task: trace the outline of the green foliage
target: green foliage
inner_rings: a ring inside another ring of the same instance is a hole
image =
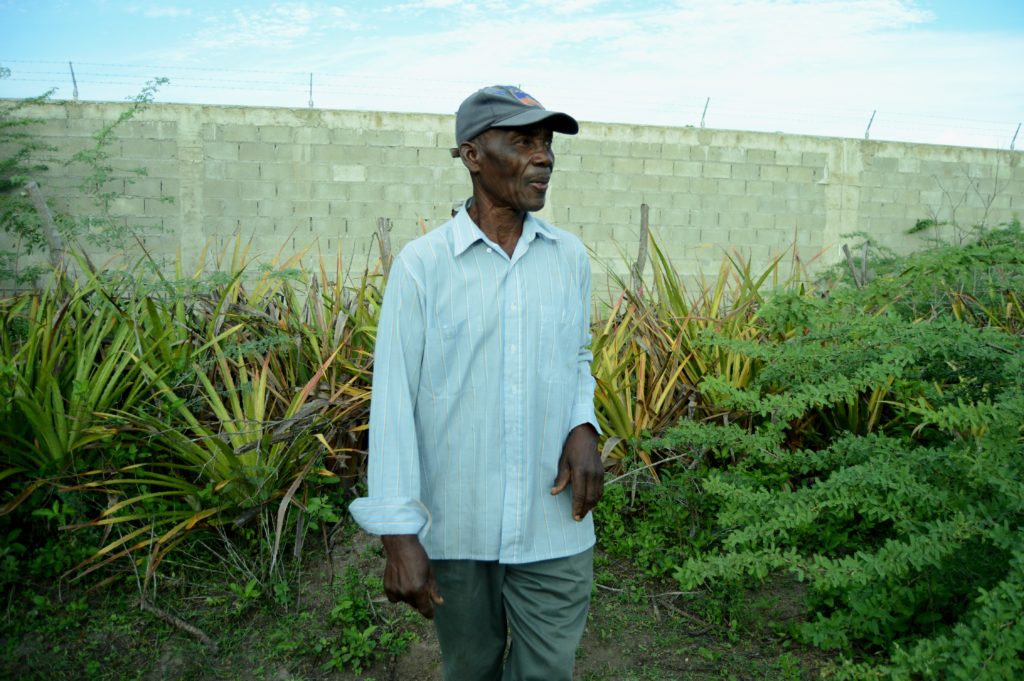
[[[750,381],[759,367],[757,359],[723,344],[714,347],[703,341],[709,330],[740,342],[754,342],[762,328],[755,323],[768,288],[802,293],[808,288],[802,262],[794,255],[788,275],[784,274],[783,259],[779,256],[760,272],[753,271],[750,263],[735,255],[726,255],[713,281],[702,280],[688,287],[652,234],[649,241],[652,270],[651,285],[633,291],[625,281],[611,274],[624,291],[603,320],[594,324],[593,342],[596,413],[606,439],[604,450],[616,462],[633,455],[644,463],[655,480],[658,454],[635,446],[641,437],[661,434],[685,413],[689,419],[718,414],[716,405],[702,396],[696,387],[709,376],[740,389]]]
[[[363,576],[367,561],[349,566],[328,583],[322,564],[308,563],[300,574],[302,606],[285,608],[258,582],[225,572],[219,563],[194,564],[202,555],[193,547],[186,559],[189,570],[177,564],[147,608],[140,609],[132,578],[120,580],[114,589],[85,589],[52,580],[23,581],[2,593],[5,611],[0,619],[0,678],[45,679],[237,678],[241,668],[251,678],[363,678],[368,667],[385,670],[387,660],[402,653],[425,622],[403,606],[380,603],[380,579]],[[202,645],[187,626],[208,636],[211,644]]]
[[[994,326],[1018,335],[1024,327],[1020,293],[1024,288],[1024,254],[1019,247],[1024,234],[1018,219],[996,229],[976,231],[976,238],[964,244],[937,244],[905,258],[891,257],[872,261],[874,276],[863,289],[858,291],[841,288],[836,291],[845,297],[855,296],[863,308],[894,310],[902,317],[915,319],[936,316],[952,316],[976,326]]]
[[[702,486],[719,508],[717,524],[727,530],[719,548],[682,563],[675,574],[684,587],[756,584],[775,572],[787,572],[806,582],[811,619],[798,628],[804,641],[851,655],[871,655],[874,661],[841,668],[851,679],[878,673],[898,677],[1007,678],[1024,673],[1024,638],[1020,634],[1021,560],[1024,550],[1024,343],[1012,304],[988,315],[966,314],[958,303],[966,290],[972,300],[1008,295],[999,286],[1020,280],[1024,267],[1017,223],[989,234],[957,255],[946,247],[912,256],[859,289],[837,288],[827,300],[780,294],[767,302],[759,318],[765,329],[756,342],[708,334],[705,342],[756,358],[762,370],[742,389],[711,376],[700,385],[702,392],[730,414],[730,424],[684,422],[647,446],[704,455],[729,465],[711,468]]]
[[[116,433],[116,426],[101,415],[116,408],[133,410],[145,395],[136,353],[144,357],[149,350],[140,347],[128,310],[103,295],[104,291],[87,282],[81,287],[68,281],[69,290],[55,289],[33,296],[22,296],[0,310],[5,323],[0,342],[4,355],[10,358],[9,370],[0,385],[0,442],[9,443],[0,457],[0,480],[13,474],[56,475],[65,473],[74,460]],[[96,462],[87,458],[76,463],[82,471]]]
[[[139,93],[130,100],[130,104],[116,119],[100,128],[93,136],[94,145],[75,153],[66,161],[66,165],[81,165],[86,169],[86,173],[79,185],[79,190],[92,201],[98,212],[93,215],[72,215],[70,231],[94,244],[108,249],[125,247],[133,231],[129,221],[122,217],[112,216],[110,212],[111,203],[131,185],[135,178],[146,176],[147,170],[143,166],[130,169],[123,173],[115,168],[111,149],[118,128],[144,111],[152,103],[159,88],[169,82],[168,78],[159,77],[148,82]],[[161,200],[166,202],[173,201],[173,197],[163,196]],[[115,180],[123,180],[123,185],[118,185]]]
[[[233,609],[236,614],[242,614],[257,602],[260,598],[262,594],[260,589],[258,580],[254,579],[250,579],[243,585],[235,583],[228,584],[228,587],[235,597]]]
[[[41,225],[41,219],[24,189],[27,182],[47,170],[47,165],[39,159],[46,152],[54,152],[56,148],[42,141],[32,133],[32,126],[44,121],[27,114],[26,110],[49,99],[52,91],[36,97],[0,103],[0,204],[0,226],[15,242],[14,250],[0,252],[0,280],[8,280],[19,286],[33,282],[43,272],[39,266],[23,267],[19,259],[40,249],[46,244]],[[135,230],[126,216],[111,215],[111,203],[138,178],[148,174],[144,166],[123,171],[117,170],[112,149],[119,127],[141,113],[152,103],[159,88],[169,82],[167,78],[156,78],[148,82],[116,119],[100,128],[93,136],[93,145],[77,152],[62,162],[66,166],[78,166],[84,169],[84,175],[78,187],[79,191],[93,202],[96,212],[86,215],[56,214],[55,222],[65,239],[83,238],[86,242],[110,249],[125,248]],[[161,196],[160,201],[173,202],[172,196]]]
[[[364,576],[355,566],[348,565],[344,572],[332,606],[326,619],[327,630],[321,631],[307,625],[281,631],[276,637],[274,648],[277,654],[292,655],[298,652],[312,652],[321,660],[320,667],[322,671],[335,673],[350,669],[358,674],[377,661],[401,654],[415,638],[414,633],[397,627],[398,621],[386,618],[373,607],[371,600],[383,590],[380,578]]]
[[[52,151],[53,147],[43,142],[31,133],[31,127],[41,121],[25,112],[32,107],[47,100],[53,91],[32,98],[0,102],[0,192],[0,227],[15,243],[15,250],[0,251],[0,279],[7,279],[18,285],[33,281],[39,273],[36,268],[19,268],[18,258],[22,254],[29,254],[41,248],[45,242],[39,226],[39,217],[23,188],[31,177],[48,167],[37,159],[42,152]]]
[[[296,269],[292,260],[247,279],[244,248],[236,248],[227,277],[168,280],[144,258],[130,272],[89,275],[77,281],[66,279],[50,290],[18,296],[2,303],[0,393],[0,518],[25,504],[29,512],[54,513],[53,506],[36,507],[38,494],[52,490],[81,493],[89,500],[81,512],[49,529],[103,539],[90,556],[68,551],[76,560],[64,566],[82,577],[127,560],[147,587],[162,561],[191,535],[212,532],[227,546],[236,544],[261,558],[247,569],[265,591],[288,579],[284,557],[290,548],[296,555],[308,536],[325,542],[343,516],[346,489],[364,469],[364,435],[369,395],[369,363],[380,296],[371,276],[352,289],[330,281],[324,267],[318,276]],[[50,542],[45,533],[33,536],[38,548]]]
[[[99,536],[95,531],[71,533],[66,530],[68,526],[85,519],[92,510],[85,495],[77,492],[54,492],[48,488],[37,488],[25,484],[15,487],[16,491],[32,490],[25,503],[8,513],[0,515],[0,593],[21,591],[36,582],[59,582],[67,571],[96,551]]]
[[[674,567],[707,547],[712,538],[710,525],[713,516],[708,497],[699,493],[696,475],[687,471],[671,471],[661,475],[661,485],[649,479],[639,479],[637,475],[644,473],[642,469],[629,476],[631,483],[613,483],[606,486],[605,493],[594,513],[599,545],[611,556],[628,558],[646,575],[654,577],[670,576]]]

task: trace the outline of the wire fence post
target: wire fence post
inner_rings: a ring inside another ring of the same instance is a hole
[[[1009,148],[1012,152],[1015,148],[1015,142],[1018,135],[1021,127],[1021,123],[1018,123],[1017,128],[1012,138],[1010,143]]]
[[[705,127],[705,119],[709,104],[711,98],[707,96],[700,122],[700,127],[703,128]]]
[[[309,108],[314,108],[313,93],[313,75],[312,71],[309,75],[309,97],[308,104]]]
[[[71,77],[73,84],[73,100],[78,101],[79,97],[79,93],[78,89],[77,82],[72,62],[70,60],[68,63]]]
[[[873,110],[866,129],[864,135],[864,139],[867,140],[869,139],[870,131],[873,121],[878,110]]]

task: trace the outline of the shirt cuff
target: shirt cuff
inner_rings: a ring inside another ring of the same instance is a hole
[[[350,514],[361,528],[370,534],[383,535],[416,534],[423,540],[429,529],[431,520],[429,511],[420,501],[405,497],[382,498],[362,497],[352,502],[349,507]]]
[[[603,431],[598,424],[594,408],[591,406],[589,407],[585,406],[574,406],[571,415],[569,429],[570,431],[577,426],[586,423],[591,424],[595,429],[598,435],[603,435]]]

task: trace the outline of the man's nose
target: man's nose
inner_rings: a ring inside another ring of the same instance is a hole
[[[531,158],[533,164],[545,167],[552,167],[554,162],[554,155],[552,150],[548,144],[542,144],[535,147],[535,148]]]

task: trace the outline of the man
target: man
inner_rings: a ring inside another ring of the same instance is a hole
[[[590,270],[588,254],[577,238],[531,215],[544,206],[554,164],[552,133],[577,134],[578,122],[564,113],[549,111],[517,87],[495,86],[481,89],[463,101],[456,116],[456,154],[470,173],[474,193],[453,219],[405,247],[392,264],[378,328],[370,422],[369,495],[352,503],[351,513],[366,531],[381,535],[386,555],[384,583],[389,600],[407,602],[427,618],[435,617],[446,681],[569,681],[587,613],[592,582],[593,521],[589,513],[602,495],[603,470],[598,452],[589,346]]]

